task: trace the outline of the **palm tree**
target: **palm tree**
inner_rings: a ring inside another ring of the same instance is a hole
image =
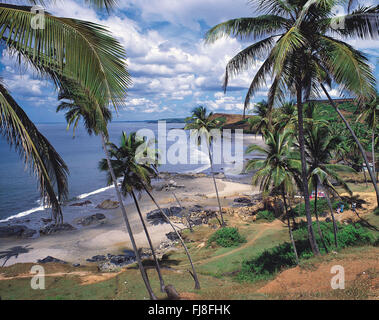
[[[202,106],[198,106],[192,110],[192,116],[187,118],[186,121],[187,123],[184,129],[187,130],[196,130],[192,133],[195,133],[198,139],[197,140],[200,145],[201,139],[205,139],[207,147],[210,164],[211,172],[218,202],[220,216],[221,218],[221,226],[223,227],[226,225],[224,220],[216,182],[213,167],[213,161],[211,151],[212,138],[211,134],[211,130],[219,130],[222,125],[225,121],[225,118],[220,117],[215,119],[211,111],[208,115],[206,108]]]
[[[144,188],[144,182],[150,185],[151,183],[151,176],[157,176],[153,166],[146,164],[136,162],[136,159],[138,148],[144,147],[144,139],[138,139],[135,132],[130,133],[129,136],[124,132],[122,132],[120,146],[117,146],[112,143],[107,143],[110,155],[112,167],[115,173],[116,178],[122,178],[121,187],[121,191],[124,197],[130,195],[133,199],[138,213],[154,259],[160,283],[161,291],[165,293],[165,286],[159,263],[148,231],[142,215],[136,193],[140,195]],[[112,178],[109,172],[109,168],[107,159],[102,159],[99,163],[99,170],[108,172],[108,185],[112,185]]]
[[[213,42],[221,37],[230,35],[242,39],[250,39],[259,40],[242,51],[229,61],[226,67],[224,86],[225,92],[230,77],[236,75],[247,68],[258,59],[266,58],[251,83],[245,99],[245,109],[253,95],[259,90],[268,78],[273,78],[268,97],[269,108],[281,101],[289,94],[296,97],[298,113],[298,134],[302,167],[301,173],[310,244],[314,253],[320,254],[314,237],[310,210],[304,142],[303,117],[303,99],[307,100],[311,96],[318,96],[321,88],[330,100],[333,106],[350,131],[354,135],[346,120],[331,99],[324,85],[334,83],[341,86],[344,90],[357,96],[361,101],[373,95],[375,88],[375,78],[365,56],[343,41],[332,38],[331,33],[343,38],[353,37],[362,38],[374,38],[379,36],[379,32],[377,27],[379,6],[359,8],[348,15],[341,18],[334,16],[333,9],[338,0],[252,0],[251,3],[255,5],[262,14],[257,17],[249,17],[230,20],[219,24],[209,30],[206,36],[206,42]],[[339,30],[335,25],[343,19],[345,28]],[[360,150],[363,155],[364,151],[360,145]],[[376,188],[378,199],[379,203],[379,193]]]
[[[275,124],[275,129],[278,130],[282,130],[285,128],[295,131],[293,130],[296,128],[297,118],[296,105],[294,102],[290,101],[291,102],[286,102],[282,104],[280,108],[278,110],[278,118]]]
[[[136,258],[140,272],[147,290],[151,299],[156,300],[156,297],[151,287],[148,277],[141,260],[140,256],[130,224],[118,185],[116,175],[113,169],[110,155],[107,146],[108,134],[107,125],[111,118],[110,110],[105,106],[100,106],[97,101],[91,100],[84,90],[82,90],[79,84],[66,79],[64,82],[64,88],[59,95],[61,99],[69,100],[69,102],[64,101],[58,106],[57,111],[62,110],[66,110],[66,119],[68,123],[68,129],[71,124],[73,124],[74,128],[78,125],[80,119],[83,119],[84,124],[89,134],[100,135],[103,149],[105,154],[110,176],[112,180],[120,206],[122,214]]]
[[[250,126],[250,130],[254,131],[256,135],[257,133],[264,134],[265,131],[271,129],[271,112],[267,112],[269,111],[267,102],[264,100],[254,105],[254,107],[252,111],[257,116],[253,117],[252,117],[247,120]]]
[[[358,121],[362,120],[366,122],[370,128],[372,132],[371,134],[372,156],[372,162],[373,166],[372,167],[373,175],[375,179],[375,183],[377,183],[377,179],[376,170],[375,165],[376,167],[375,156],[375,134],[379,127],[378,128],[379,110],[379,97],[378,92],[376,96],[370,103],[366,104],[364,109],[363,111],[357,119],[357,121]]]
[[[294,156],[292,151],[293,143],[292,131],[284,130],[283,134],[278,131],[273,133],[268,130],[264,136],[267,147],[266,148],[253,144],[247,148],[246,153],[250,153],[254,151],[258,151],[266,155],[266,160],[261,160],[257,159],[249,160],[246,167],[246,171],[257,170],[253,175],[252,182],[255,185],[260,185],[261,191],[266,192],[272,191],[274,189],[279,190],[283,200],[286,212],[287,222],[290,238],[294,252],[296,263],[299,263],[296,247],[293,236],[290,221],[290,211],[287,205],[286,194],[292,194],[294,190],[294,181],[298,179],[297,177],[300,166],[300,162]]]
[[[92,98],[107,104],[111,101],[116,107],[121,105],[125,94],[125,90],[131,82],[125,67],[124,58],[124,51],[118,41],[114,39],[106,29],[99,25],[75,19],[56,17],[46,12],[44,12],[44,29],[35,29],[32,22],[35,17],[30,6],[20,5],[20,1],[9,1],[0,4],[0,43],[12,55],[17,57],[20,64],[25,62],[31,68],[54,83],[58,90],[62,88],[61,78],[65,77],[75,80],[85,89]],[[56,223],[64,222],[60,202],[67,198],[68,191],[67,178],[68,170],[66,164],[43,135],[38,130],[6,88],[3,79],[0,85],[0,133],[5,136],[9,144],[19,152],[25,162],[37,176],[42,197],[46,204],[52,207],[52,214]],[[104,8],[109,9],[115,4],[114,0],[88,0],[90,4],[100,9]],[[43,5],[45,1],[25,0],[32,5],[39,4]]]
[[[355,170],[346,165],[329,163],[332,158],[333,160],[333,152],[342,139],[338,136],[332,136],[327,125],[313,124],[307,125],[305,138],[307,160],[309,165],[309,187],[315,191],[314,210],[317,222],[318,231],[326,252],[328,252],[320,227],[317,208],[318,190],[319,185],[323,190],[329,189],[333,191],[333,193],[338,194],[331,181],[331,179],[336,181],[352,196],[352,192],[344,180],[340,178],[337,171],[355,172]],[[329,199],[328,192],[325,193],[333,221],[335,245],[338,247],[337,236],[337,228],[332,207]]]

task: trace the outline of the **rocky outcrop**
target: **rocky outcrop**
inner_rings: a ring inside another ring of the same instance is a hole
[[[98,223],[104,223],[106,218],[104,214],[101,213],[97,213],[83,218],[78,219],[76,223],[83,226],[86,226]]]
[[[73,226],[67,223],[57,225],[53,224],[48,225],[41,229],[40,230],[40,234],[42,235],[46,235],[59,233],[68,231],[77,230]]]
[[[162,183],[156,184],[154,187],[155,190],[160,191],[164,190],[166,191],[175,190],[179,188],[185,188],[185,186],[183,185],[178,185],[174,180],[170,180]]]
[[[113,201],[109,199],[105,200],[101,203],[96,206],[96,208],[103,209],[115,209],[119,207],[119,202],[117,201]]]
[[[179,240],[179,237],[176,232],[172,231],[173,232],[166,233],[166,236],[169,240],[174,241]]]
[[[36,261],[39,263],[43,263],[41,264],[48,263],[59,263],[66,264],[68,263],[64,261],[57,258],[55,258],[51,256],[48,256],[43,259],[40,259]]]
[[[86,200],[86,201],[74,203],[69,206],[78,206],[80,207],[85,205],[92,204],[92,202],[88,200]]]
[[[165,218],[164,217],[159,209],[158,209],[148,212],[146,216],[147,220],[162,220],[162,222],[165,222]],[[172,206],[174,207],[166,208],[162,208],[162,210],[168,217],[173,216],[180,216],[182,209],[179,207],[178,207]]]
[[[37,230],[30,229],[23,225],[14,225],[12,226],[1,226],[0,229],[0,238],[13,237],[27,238],[31,237],[36,234]]]

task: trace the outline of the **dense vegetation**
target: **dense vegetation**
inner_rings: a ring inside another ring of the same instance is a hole
[[[250,281],[265,279],[274,275],[282,269],[296,265],[295,257],[289,242],[285,242],[270,249],[264,251],[256,257],[246,260],[242,264],[241,272],[237,275],[239,280]],[[364,228],[358,225],[342,225],[338,224],[338,238],[339,248],[369,244],[374,244],[374,239],[371,233]],[[298,229],[293,232],[296,244],[298,255],[300,259],[308,259],[314,255],[310,249],[307,233],[307,228],[306,224],[302,224]],[[333,227],[332,223],[320,222],[320,226],[324,237],[325,242],[329,251],[335,250],[334,243]],[[316,233],[316,239],[322,252],[324,251],[320,237]],[[313,226],[316,227],[315,221]]]

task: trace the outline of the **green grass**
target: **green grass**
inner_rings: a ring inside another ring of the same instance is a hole
[[[256,216],[256,221],[271,222],[275,220],[276,218],[274,214],[274,212],[267,210],[262,210],[264,211],[259,211]]]

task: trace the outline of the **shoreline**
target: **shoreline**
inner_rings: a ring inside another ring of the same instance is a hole
[[[50,213],[50,209],[41,205],[42,200],[37,200],[36,203],[38,205],[12,215],[8,217],[0,218],[0,226],[23,223],[29,224],[29,219],[35,220],[32,214],[38,213],[39,216],[47,219]],[[103,187],[77,195],[69,199],[63,204],[63,208],[66,209],[73,203],[84,199],[95,200],[114,198],[115,201],[117,197],[112,197],[113,193],[113,186],[103,186]],[[159,176],[165,176],[170,175],[174,177],[177,176],[186,176],[190,177],[203,176],[211,176],[204,164],[200,171],[196,170],[191,172],[192,171],[177,172],[173,171],[167,172],[163,171],[159,173]],[[222,168],[214,173],[223,176],[223,179],[230,181],[235,181],[243,183],[250,183],[250,179],[246,179],[247,174],[238,174],[228,173],[228,168],[226,164],[225,168]],[[243,139],[243,145],[246,146],[255,143],[265,146],[261,135],[248,134],[244,134]],[[248,159],[255,158],[260,158],[256,156],[255,157],[244,154],[244,164]],[[93,195],[98,195],[98,199],[94,199]]]
[[[121,254],[124,250],[132,248],[126,230],[120,209],[101,209],[96,207],[101,203],[97,193],[79,200],[80,206],[72,206],[73,202],[64,207],[64,222],[73,226],[75,230],[62,231],[56,234],[34,236],[30,238],[19,238],[13,237],[1,238],[0,253],[9,252],[10,256],[5,265],[8,266],[17,263],[36,262],[49,256],[74,264],[88,264],[87,260],[97,255],[116,254]],[[174,179],[176,186],[175,193],[184,207],[199,205],[204,209],[216,209],[217,201],[213,186],[212,178],[204,174],[173,174],[161,173],[162,179],[154,183],[153,193],[162,208],[178,206],[171,192],[160,190],[162,184],[171,183]],[[222,206],[226,207],[230,206],[234,198],[246,195],[251,195],[258,192],[250,185],[245,183],[230,181],[219,174],[216,178]],[[166,234],[173,231],[168,223],[153,224],[146,219],[146,213],[157,209],[150,199],[143,193],[140,202],[140,206],[144,216],[154,247],[158,247],[163,242],[168,240]],[[124,201],[135,239],[139,248],[147,248],[148,244],[140,221],[134,205],[129,196]],[[47,225],[39,215],[33,214],[20,218],[14,219],[0,225],[23,225],[27,227],[42,228]],[[106,218],[87,226],[82,226],[77,223],[82,219],[95,214],[103,214]],[[109,188],[102,194],[101,199],[115,201],[116,197],[113,188]],[[12,249],[20,254],[11,256]],[[1,265],[5,260],[0,260]],[[187,227],[181,224],[181,228]]]

